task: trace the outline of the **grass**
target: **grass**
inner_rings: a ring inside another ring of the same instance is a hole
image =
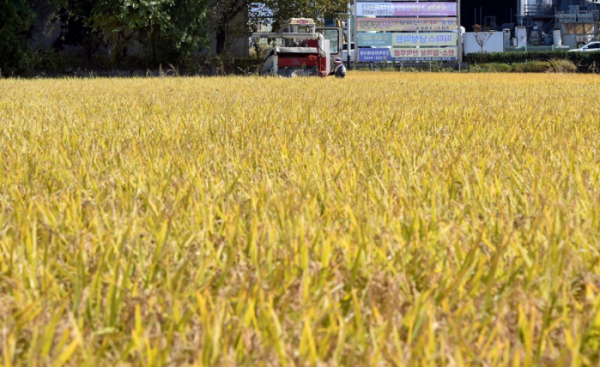
[[[514,71],[513,70],[513,66],[507,64],[497,63],[491,63],[487,64],[483,64],[479,67],[489,72],[503,72],[505,73]]]
[[[600,77],[592,75],[432,74],[350,72],[346,79],[188,78],[174,79],[0,80],[0,359],[3,366],[177,366],[186,365],[209,366],[342,366],[597,366],[600,350],[600,133],[597,98],[590,91],[600,88]]]

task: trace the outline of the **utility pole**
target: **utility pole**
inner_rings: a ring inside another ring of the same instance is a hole
[[[461,65],[463,60],[463,48],[462,35],[461,28],[462,30],[461,21],[461,0],[457,0],[457,23],[458,33],[457,31],[458,37],[457,36],[458,42],[458,56],[459,70],[461,69]]]
[[[352,27],[351,28],[352,22],[352,5],[348,3],[349,13],[350,15],[347,21],[346,33],[347,53],[347,61],[348,69],[350,69],[351,65],[351,53],[352,35],[352,31],[351,33]]]
[[[483,28],[484,24],[483,11],[483,9],[484,8],[480,7],[480,24]]]
[[[357,0],[354,0],[353,13],[354,18],[355,22],[355,26],[353,29],[353,36],[355,48],[354,59],[354,67],[355,69],[358,62],[358,50],[359,52],[358,41],[357,31],[358,25],[357,2]],[[348,50],[348,51],[350,55],[351,50]]]

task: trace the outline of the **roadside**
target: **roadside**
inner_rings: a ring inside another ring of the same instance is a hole
[[[115,67],[111,67],[97,58],[91,60],[51,53],[38,52],[21,61],[22,72],[18,74],[13,73],[9,74],[0,70],[0,77],[47,78],[74,77],[78,78],[93,77],[162,77],[195,76],[258,75],[263,61],[256,54],[246,57],[190,57],[182,60],[178,63],[151,67],[144,67],[142,62],[133,57],[127,59]],[[580,53],[549,51],[547,52],[528,52],[469,54],[464,64],[435,62],[405,63],[394,63],[386,62],[351,65],[348,70],[400,72],[497,73],[600,73],[600,52]]]

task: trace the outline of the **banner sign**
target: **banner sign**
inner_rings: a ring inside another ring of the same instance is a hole
[[[358,33],[358,47],[367,46],[393,46],[393,41],[394,35],[390,33]]]
[[[458,47],[448,47],[446,48],[422,48],[418,49],[414,48],[375,48],[359,49],[358,52],[359,62],[372,62],[395,61],[401,62],[404,61],[458,61]]]
[[[371,3],[357,3],[357,16],[457,16],[457,3],[442,2],[430,3],[393,3],[373,2]]]
[[[370,46],[384,46],[382,47],[395,46],[453,46],[457,45],[457,34],[453,33],[379,33],[358,33],[358,43],[359,47]]]
[[[357,23],[357,31],[361,32],[368,31],[443,31],[454,31],[458,29],[456,18],[382,18],[378,19],[372,18],[358,18]]]
[[[429,48],[413,49],[395,48],[391,49],[392,56],[395,60],[402,61],[416,61],[420,60],[425,61],[458,61],[458,47],[448,47],[446,48]]]
[[[403,33],[401,34],[394,34],[393,41],[395,46],[450,46],[457,45],[457,34],[453,33],[428,33],[424,34],[412,33]]]

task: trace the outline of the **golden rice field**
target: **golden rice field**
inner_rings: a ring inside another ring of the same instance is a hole
[[[600,130],[599,75],[352,73],[345,80],[240,78],[0,80],[0,356],[2,366],[596,366],[600,364]]]

